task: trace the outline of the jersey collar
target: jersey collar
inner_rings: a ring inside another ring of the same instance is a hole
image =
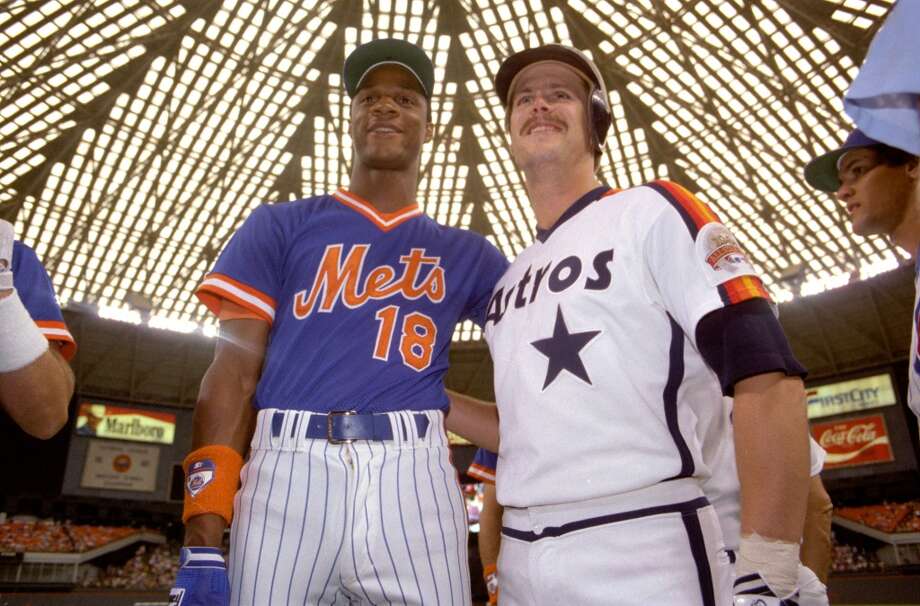
[[[558,219],[553,226],[547,229],[542,229],[538,227],[536,233],[536,239],[544,243],[556,229],[565,222],[573,217],[593,202],[619,190],[614,189],[604,184],[592,190],[585,194],[573,203]]]
[[[389,231],[408,220],[423,213],[417,204],[413,203],[396,211],[389,213],[383,213],[379,211],[369,202],[357,195],[344,189],[339,189],[332,195],[336,200],[362,215],[373,223],[384,232]]]

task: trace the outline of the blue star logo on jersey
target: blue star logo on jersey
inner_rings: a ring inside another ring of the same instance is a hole
[[[548,358],[548,366],[545,381],[542,389],[544,390],[565,370],[587,383],[592,384],[581,358],[579,352],[602,331],[597,330],[573,333],[569,332],[561,310],[561,306],[557,306],[557,313],[552,337],[531,342],[531,345]]]

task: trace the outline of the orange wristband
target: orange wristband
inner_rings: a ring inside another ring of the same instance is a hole
[[[499,591],[497,573],[497,565],[493,562],[492,564],[488,564],[483,567],[483,577],[485,581],[489,597],[488,605],[497,604],[498,594]]]
[[[233,500],[239,484],[239,477],[243,462],[241,455],[232,448],[222,445],[208,445],[191,452],[184,460],[183,467],[186,476],[184,506],[182,519],[185,524],[191,517],[203,514],[218,514],[230,525],[233,513]]]

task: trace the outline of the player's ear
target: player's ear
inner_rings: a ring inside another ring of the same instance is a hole
[[[433,138],[434,130],[434,126],[430,121],[426,125],[424,142],[426,143],[430,142]]]
[[[907,173],[910,178],[916,180],[920,180],[920,158],[914,157],[908,162],[907,167]]]

